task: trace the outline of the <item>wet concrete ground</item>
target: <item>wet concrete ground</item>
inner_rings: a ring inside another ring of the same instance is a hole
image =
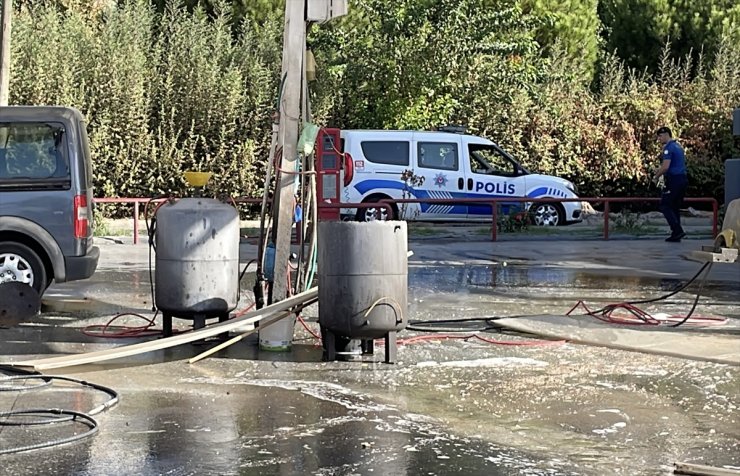
[[[121,395],[121,404],[96,417],[101,429],[93,438],[67,446],[2,457],[6,474],[243,474],[419,474],[669,474],[674,461],[688,461],[722,467],[740,467],[740,373],[737,367],[571,344],[540,346],[500,346],[473,340],[424,341],[400,346],[397,366],[367,361],[321,363],[321,349],[307,332],[297,326],[294,351],[283,354],[260,352],[252,338],[192,366],[183,360],[204,350],[206,346],[185,346],[94,366],[66,369],[58,372],[115,388]],[[579,298],[595,304],[662,295],[693,275],[700,266],[684,257],[705,242],[690,239],[674,246],[655,240],[562,242],[556,241],[455,243],[424,240],[412,242],[409,275],[410,319],[419,320],[565,313]],[[123,342],[84,336],[78,331],[83,325],[104,323],[115,312],[128,309],[151,314],[145,246],[103,244],[101,270],[90,282],[57,286],[50,295],[51,306],[34,321],[0,332],[0,341],[6,358],[17,360],[33,355],[100,350]],[[740,265],[717,265],[708,277],[698,314],[729,316],[733,325],[711,331],[737,335],[740,318]],[[99,392],[59,384],[25,393],[0,392],[0,411],[36,407],[63,407],[85,411],[105,400]],[[0,448],[60,437],[85,428],[81,425],[64,423],[48,428],[0,427]],[[685,313],[694,297],[687,291],[664,303],[644,306],[650,312]],[[532,338],[487,332],[486,338],[521,342]],[[311,307],[304,314],[314,329],[317,310]],[[63,297],[87,297],[96,303],[63,301]],[[242,250],[245,261],[255,253],[248,244]]]

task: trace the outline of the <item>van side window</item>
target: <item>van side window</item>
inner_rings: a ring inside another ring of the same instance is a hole
[[[418,167],[445,170],[459,170],[458,148],[456,143],[422,142],[418,142]]]
[[[511,177],[518,176],[517,171],[516,164],[503,155],[494,147],[487,145],[470,144],[469,147],[469,152],[471,171],[475,173]]]
[[[37,182],[47,182],[54,179],[63,179],[68,181],[70,177],[66,138],[64,128],[60,125],[41,123],[0,123],[0,185],[5,184],[13,185],[13,182],[22,182],[26,184]]]
[[[409,153],[410,147],[408,141],[362,141],[361,146],[365,159],[372,163],[379,164],[405,166],[409,166]]]
[[[470,165],[470,169],[472,172],[477,174],[492,175],[494,174],[494,172],[489,164],[482,159],[476,156],[474,152],[469,153]]]

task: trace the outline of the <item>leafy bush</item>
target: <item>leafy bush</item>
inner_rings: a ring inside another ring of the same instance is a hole
[[[656,74],[632,70],[617,56],[600,52],[595,82],[585,80],[592,43],[582,64],[575,65],[574,45],[597,30],[591,15],[575,32],[551,35],[575,19],[566,15],[553,19],[541,12],[561,0],[365,0],[353,3],[348,16],[310,29],[309,42],[318,62],[318,79],[310,88],[315,122],[345,128],[388,128],[433,129],[446,124],[465,124],[471,133],[483,135],[499,143],[533,171],[562,176],[575,182],[583,196],[655,195],[648,180],[660,159],[654,132],[661,124],[670,126],[686,149],[690,180],[689,196],[723,196],[723,161],[740,152],[730,130],[732,109],[740,103],[740,42],[730,14],[727,24],[711,26],[712,56],[709,60],[695,54],[674,58],[671,44],[655,55]],[[60,104],[78,107],[89,119],[95,170],[95,193],[99,196],[152,196],[185,192],[181,172],[187,169],[214,171],[209,190],[220,195],[258,195],[270,141],[270,124],[277,97],[283,26],[270,2],[237,2],[233,12],[265,18],[258,26],[256,21],[235,22],[225,1],[187,2],[191,10],[176,2],[155,9],[145,0],[96,1],[93,9],[83,0],[24,2],[14,18],[11,90],[11,104]],[[587,0],[579,11],[591,12],[593,2]],[[194,5],[206,4],[208,12]]]
[[[501,207],[499,203],[499,209],[497,223],[498,230],[501,232],[515,232],[528,230],[533,221],[529,211],[516,211],[516,208],[512,208],[509,212],[505,214],[501,212]]]
[[[247,26],[235,38],[224,13],[210,20],[203,10],[196,9],[193,13],[173,4],[160,16],[147,2],[131,0],[90,15],[74,9],[62,10],[55,5],[40,5],[29,11],[26,7],[15,17],[13,51],[14,69],[11,85],[11,104],[63,104],[79,108],[89,120],[94,169],[95,194],[106,196],[145,196],[183,193],[186,187],[181,175],[186,169],[209,170],[215,172],[209,186],[213,193],[232,195],[254,195],[259,193],[259,173],[269,147],[269,118],[277,88],[280,28],[277,21],[264,25],[258,34]]]
[[[635,213],[627,207],[618,214],[614,215],[614,225],[616,229],[624,231],[640,231],[645,225],[645,219],[639,213]]]

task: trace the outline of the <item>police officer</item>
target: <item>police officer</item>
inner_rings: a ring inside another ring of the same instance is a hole
[[[671,130],[667,127],[663,126],[656,131],[657,139],[663,146],[661,154],[661,165],[655,170],[653,181],[658,181],[659,177],[664,176],[665,186],[661,197],[660,208],[671,230],[671,235],[664,241],[671,242],[680,242],[686,235],[680,224],[680,210],[686,191],[688,183],[687,177],[684,151],[680,144],[672,137]]]

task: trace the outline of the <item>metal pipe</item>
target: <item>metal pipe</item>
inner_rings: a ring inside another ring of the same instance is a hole
[[[375,208],[382,207],[388,212],[388,216],[392,216],[393,212],[391,204],[384,200],[380,202],[349,203],[322,203],[318,204],[318,209],[333,209],[356,208]]]
[[[263,273],[264,258],[268,234],[268,231],[265,226],[265,218],[267,207],[268,198],[272,176],[272,166],[275,156],[277,145],[277,138],[279,129],[277,123],[273,121],[272,128],[272,136],[270,149],[265,176],[261,209],[260,214],[260,237],[258,243],[257,268],[256,276],[259,283],[260,277]]]
[[[13,1],[9,0],[4,0],[2,6],[2,15],[0,27],[0,106],[7,106],[9,98],[9,83],[11,68],[10,53],[11,55],[11,22]]]
[[[139,238],[139,225],[138,221],[139,215],[139,201],[135,201],[134,204],[134,210],[133,225],[134,235],[133,242],[134,244],[138,244]]]
[[[497,236],[498,208],[497,203],[493,202],[491,202],[492,214],[492,241],[497,241]]]

